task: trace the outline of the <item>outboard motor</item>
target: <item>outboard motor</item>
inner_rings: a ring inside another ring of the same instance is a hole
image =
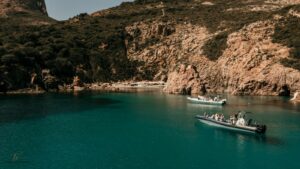
[[[267,126],[265,125],[259,125],[255,126],[257,127],[257,133],[262,133],[262,134],[266,132]]]

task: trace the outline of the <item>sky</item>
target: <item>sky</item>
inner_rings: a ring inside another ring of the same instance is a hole
[[[132,0],[45,0],[49,16],[57,20],[65,20],[77,15],[81,13],[90,13],[111,7],[119,5],[121,2],[128,1],[134,1]]]

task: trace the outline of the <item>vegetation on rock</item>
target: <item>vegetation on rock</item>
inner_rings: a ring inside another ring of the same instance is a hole
[[[273,36],[273,41],[279,43],[283,44],[288,47],[291,48],[290,52],[290,56],[289,58],[285,58],[281,60],[282,64],[288,67],[290,67],[295,69],[300,70],[300,18],[296,16],[292,16],[287,13],[286,11],[286,15],[290,15],[288,17],[280,19],[278,23],[276,25],[275,32]],[[288,11],[294,10],[300,12],[300,5],[296,5],[288,8],[289,9]]]
[[[104,82],[131,79],[138,77],[142,79],[152,79],[158,68],[145,69],[144,74],[140,75],[138,69],[146,63],[128,59],[127,52],[127,42],[132,42],[132,38],[126,31],[126,26],[139,22],[150,22],[157,20],[179,24],[191,24],[205,27],[210,33],[215,34],[212,38],[207,40],[203,48],[203,53],[212,61],[217,60],[223,53],[227,46],[227,39],[229,35],[254,22],[267,20],[276,15],[287,15],[290,9],[298,10],[299,6],[295,5],[282,9],[262,10],[248,10],[253,7],[265,4],[264,0],[245,1],[235,0],[213,0],[211,5],[203,5],[204,1],[188,0],[137,0],[133,2],[126,2],[117,7],[95,13],[91,15],[82,14],[63,22],[58,22],[35,12],[31,13],[17,12],[5,17],[0,18],[0,90],[11,90],[39,85],[43,88],[57,88],[57,85],[71,84],[74,76],[78,76],[83,82]],[[282,19],[277,23],[274,36],[274,41],[292,48],[290,58],[282,60],[283,64],[300,70],[300,50],[299,17],[289,16]],[[145,48],[159,42],[160,38],[154,37],[140,47]],[[37,20],[48,24],[25,24]],[[32,85],[32,78],[35,73],[38,79]],[[52,85],[47,84],[50,78]],[[162,8],[166,12],[163,16]]]

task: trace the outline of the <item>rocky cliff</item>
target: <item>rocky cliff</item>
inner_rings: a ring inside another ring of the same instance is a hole
[[[0,43],[1,68],[0,79],[2,89],[11,90],[33,86],[37,86],[46,89],[56,89],[72,84],[74,76],[80,79],[83,83],[100,82],[110,82],[122,80],[161,80],[166,81],[167,85],[164,90],[169,93],[187,94],[213,92],[225,92],[242,95],[288,95],[300,89],[300,0],[250,0],[245,1],[235,0],[228,1],[224,0],[135,0],[137,1],[123,3],[117,7],[97,12],[91,15],[82,14],[64,22],[57,22],[50,25],[31,26],[22,31],[15,29],[8,33],[2,33]],[[11,41],[14,41],[16,47],[11,48]],[[36,8],[41,13],[45,14],[41,8]],[[8,27],[2,26],[2,32]]]
[[[291,23],[295,29],[300,29],[299,6],[290,4],[298,4],[300,1],[233,1],[226,3],[219,1],[188,1],[180,10],[165,2],[166,14],[171,16],[169,19],[160,19],[135,23],[127,28],[127,30],[134,40],[128,45],[128,58],[145,62],[147,66],[142,66],[141,70],[151,72],[151,76],[156,80],[162,80],[167,79],[166,92],[184,94],[212,92],[227,92],[232,94],[245,95],[289,95],[299,89],[300,85],[300,76],[299,67],[295,65],[299,62],[299,46],[293,43],[298,42],[299,38],[292,40],[291,36],[299,36],[299,32],[293,31],[284,24]],[[203,12],[194,11],[181,22],[172,17],[175,8],[180,13],[185,8],[190,8],[188,10],[207,10],[211,12],[210,14]],[[289,41],[288,45],[280,42]],[[200,17],[196,19],[192,17]]]

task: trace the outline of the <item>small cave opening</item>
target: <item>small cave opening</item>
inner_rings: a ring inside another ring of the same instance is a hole
[[[182,94],[185,95],[191,95],[192,88],[190,87],[186,88],[183,88]]]
[[[291,92],[289,87],[287,85],[283,85],[285,86],[282,86],[280,91],[279,92],[279,96],[290,96]]]

